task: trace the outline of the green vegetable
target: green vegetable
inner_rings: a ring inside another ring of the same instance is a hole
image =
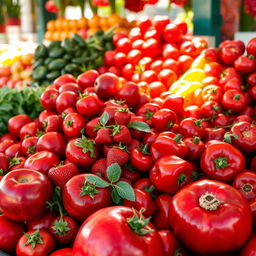
[[[16,89],[12,89],[5,86],[5,87],[0,88],[0,136],[8,131],[7,126],[8,120],[12,117],[19,114],[27,114],[32,118],[36,118],[43,109],[40,102],[40,96],[44,89],[40,87],[27,87],[20,91]]]
[[[58,58],[59,59],[55,59],[51,62],[50,62],[48,66],[49,70],[58,70],[62,69],[66,64],[68,62],[64,59]]]
[[[38,80],[36,81],[40,81],[44,79],[47,73],[47,68],[44,66],[40,66],[38,67],[34,70],[32,75],[33,79]]]
[[[65,50],[61,47],[55,47],[51,49],[50,48],[49,55],[51,58],[60,58],[65,54]]]
[[[48,54],[48,51],[46,46],[42,44],[38,46],[36,47],[38,48],[36,48],[34,56],[35,56],[35,59],[46,58]]]

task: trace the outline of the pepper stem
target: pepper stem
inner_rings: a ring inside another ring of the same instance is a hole
[[[227,157],[222,157],[220,156],[219,158],[213,159],[213,162],[215,163],[215,167],[217,169],[215,170],[224,169],[229,166]]]
[[[207,192],[206,193],[202,195],[199,199],[199,203],[200,207],[208,211],[214,211],[218,209],[220,205],[220,201],[211,193]]]

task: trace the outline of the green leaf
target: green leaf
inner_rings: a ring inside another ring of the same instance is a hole
[[[100,119],[100,123],[104,126],[106,125],[109,120],[109,113],[108,115],[107,111],[103,111],[105,112],[101,115]]]
[[[114,186],[117,191],[118,194],[121,198],[126,199],[130,201],[135,201],[135,194],[133,189],[131,185],[128,183],[124,181],[121,181],[117,182]]]
[[[97,176],[92,174],[86,174],[85,176],[88,182],[92,184],[97,185],[95,186],[101,188],[105,188],[108,187],[110,184],[108,182]]]
[[[111,193],[111,196],[114,203],[118,205],[119,203],[120,205],[121,199],[121,198],[117,192],[118,191],[114,188]]]
[[[136,130],[148,133],[152,132],[151,131],[151,130],[148,124],[144,122],[138,121],[133,121],[135,122],[131,122],[128,126],[128,128],[132,128]]]
[[[113,183],[117,182],[120,178],[121,174],[121,170],[120,166],[116,163],[114,163],[110,165],[107,169],[107,176],[110,182]]]

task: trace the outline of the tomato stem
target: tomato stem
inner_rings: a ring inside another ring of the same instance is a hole
[[[208,211],[213,211],[218,209],[220,205],[220,201],[211,193],[207,192],[206,193],[202,195],[199,199],[199,203],[200,207]]]
[[[244,184],[242,188],[244,192],[249,193],[253,190],[253,188],[251,184]]]
[[[223,169],[224,169],[229,166],[228,162],[228,158],[226,157],[220,157],[222,156],[219,157],[215,159],[213,159],[213,161],[215,164],[215,166],[216,170]]]

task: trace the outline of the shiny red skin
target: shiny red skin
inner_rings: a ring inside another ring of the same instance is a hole
[[[59,114],[63,112],[66,109],[70,107],[72,107],[76,104],[78,97],[77,93],[76,93],[72,91],[66,91],[61,93],[60,93],[56,100],[56,107],[57,111]]]
[[[23,140],[21,145],[23,154],[27,156],[29,156],[37,151],[36,150],[37,143],[39,139],[38,137],[32,136],[34,137],[30,137]]]
[[[145,41],[144,42],[142,46],[142,53],[147,57],[149,57],[153,59],[158,57],[160,55],[159,42],[159,41],[153,38],[151,38]],[[153,61],[149,64],[151,65],[151,64]]]
[[[240,252],[240,256],[254,256],[256,253],[256,237],[254,236],[249,240],[248,240],[246,244],[243,247]],[[256,50],[255,53],[256,55]]]
[[[77,81],[78,85],[82,88],[93,87],[96,79],[98,78],[100,74],[99,73],[97,70],[89,70],[83,73],[78,76]]]
[[[192,173],[193,169],[190,163],[178,157],[173,155],[168,155],[170,156],[165,156],[159,159],[155,164],[150,171],[150,179],[154,186],[160,191],[166,193],[174,194],[182,187],[190,182],[192,178]]]
[[[226,82],[235,77],[237,78],[241,78],[239,73],[236,69],[232,67],[227,67],[229,68],[224,69],[221,75],[221,77],[219,81],[220,86],[221,85],[224,85]]]
[[[153,160],[151,156],[146,154],[143,154],[137,147],[130,152],[130,161],[133,166],[140,171],[145,172],[149,171],[150,169],[153,165]]]
[[[0,143],[6,140],[9,140],[16,141],[17,139],[14,135],[10,133],[7,133],[3,135],[0,137]]]
[[[24,114],[20,114],[13,117],[8,120],[8,129],[11,133],[17,137],[18,137],[20,133],[20,129],[25,125],[31,122],[32,121],[29,116],[28,116]]]
[[[0,143],[0,151],[1,153],[5,153],[6,149],[15,143],[14,142],[14,141],[10,139],[7,139],[1,142]]]
[[[14,159],[18,160],[18,163],[13,165],[10,167],[10,164],[9,167],[8,172],[11,172],[13,170],[23,168],[26,160],[26,157],[19,157],[17,158],[13,158],[12,160]],[[10,162],[11,164],[11,160],[9,160]]]
[[[226,132],[227,131],[223,128],[206,128],[205,130],[204,139],[205,141],[216,140],[222,141]]]
[[[27,158],[25,162],[24,167],[40,172],[46,175],[48,174],[49,169],[56,165],[58,165],[60,162],[58,158],[54,153],[47,151],[41,151],[34,154]]]
[[[48,132],[39,138],[37,145],[37,150],[40,151],[48,151],[53,153],[59,157],[61,158],[65,155],[65,151],[66,145],[64,138],[62,134],[57,132]]]
[[[4,173],[7,172],[7,171],[9,164],[8,158],[5,154],[1,153],[0,154],[0,170],[4,172]]]
[[[165,229],[170,229],[171,227],[169,221],[169,211],[171,203],[172,198],[170,195],[166,194],[160,194],[155,201],[156,207],[156,212],[153,218],[153,224],[158,230]]]
[[[191,105],[191,106],[186,107],[184,111],[184,115],[187,117],[193,117],[198,119],[202,117],[200,107],[195,105]]]
[[[236,112],[242,111],[246,104],[246,100],[245,97],[243,93],[239,91],[234,89],[229,89],[231,90],[226,91],[223,96],[222,103],[222,104],[226,109],[230,109]],[[237,97],[239,98],[236,98]]]
[[[203,141],[200,138],[199,141],[198,141],[191,137],[190,137],[183,139],[183,141],[188,149],[188,154],[187,152],[186,158],[189,160],[196,160],[200,158],[203,153],[205,149],[205,145]]]
[[[256,69],[256,62],[254,58],[255,57],[248,56],[250,57],[244,56],[242,55],[237,58],[234,64],[235,68],[242,73],[246,74],[254,72]]]
[[[177,73],[182,74],[189,69],[194,59],[190,56],[186,55],[180,55],[177,60],[178,66],[178,70],[179,72]]]
[[[202,116],[207,118],[208,117],[213,117],[219,113],[221,112],[221,108],[219,104],[217,102],[213,101],[208,101],[204,102],[200,109],[200,112]]]
[[[80,99],[76,102],[76,106],[77,110],[81,115],[86,116],[93,116],[99,113],[102,107],[103,107],[103,103],[95,93],[88,95]]]
[[[224,91],[226,91],[230,89],[235,89],[239,91],[242,91],[242,82],[240,78],[235,77],[233,78],[228,81],[227,82],[224,86]]]
[[[223,91],[221,87],[216,85],[208,85],[203,88],[202,95],[203,101],[214,101],[220,103],[222,99],[223,95]]]
[[[19,256],[29,256],[27,255],[34,256],[46,256],[50,255],[51,252],[53,252],[55,246],[55,242],[54,239],[50,233],[44,230],[39,230],[39,233],[41,238],[43,242],[42,244],[38,243],[36,245],[34,249],[32,248],[31,244],[27,245],[25,245],[28,239],[24,234],[19,240],[16,247],[16,255]],[[29,231],[25,234],[31,234],[35,233],[35,230],[31,230],[33,231]]]
[[[152,119],[152,123],[155,128],[158,132],[161,132],[170,129],[176,122],[177,124],[177,116],[175,112],[171,110],[166,108],[162,108],[154,113]]]
[[[0,216],[0,250],[9,253],[7,252],[11,252],[15,251],[16,245],[19,239],[23,234],[23,228],[22,224],[16,222],[11,220],[4,216]]]
[[[82,91],[82,89],[78,84],[74,83],[66,83],[68,84],[63,84],[59,89],[59,93],[65,92],[67,91],[71,91],[77,93]]]
[[[163,134],[160,134],[158,138],[157,138],[155,142],[153,142],[150,148],[151,155],[154,161],[156,161],[162,157],[165,156],[171,155],[175,155],[179,157],[183,158],[187,155],[188,151],[188,149],[185,143],[181,139],[178,143],[174,140],[175,134],[171,135],[173,136],[167,136]]]
[[[43,125],[44,122],[47,118],[48,117],[52,115],[56,115],[57,114],[53,111],[49,110],[44,110],[39,114],[38,118],[40,123]]]
[[[185,137],[195,137],[193,136],[203,137],[205,131],[203,125],[202,127],[202,123],[197,124],[198,119],[191,117],[190,118],[186,118],[181,121],[179,127],[178,131]]]
[[[159,33],[163,32],[165,28],[171,21],[170,17],[166,15],[156,15],[153,19],[152,23],[153,27],[155,27]]]
[[[17,157],[24,156],[23,152],[22,151],[21,143],[15,143],[11,145],[6,149],[5,154],[7,156],[12,158],[13,157]]]
[[[90,152],[84,153],[83,154],[82,148],[79,147],[75,145],[77,141],[77,139],[73,139],[67,144],[66,151],[66,157],[69,161],[82,167],[87,167],[91,165],[95,162],[98,157],[98,150],[97,146],[94,147],[94,151],[95,157],[91,156],[90,157]],[[93,139],[89,139],[87,140],[91,140]]]
[[[207,61],[212,62],[218,62],[220,57],[219,54],[219,53],[218,49],[214,48],[209,48],[204,51],[205,58],[206,56]]]
[[[127,218],[130,218],[134,215],[133,210],[127,207],[114,206],[112,207],[104,208],[91,215],[83,224],[79,231],[73,246],[73,255],[87,255],[94,256],[98,255],[105,256],[117,255],[119,256],[134,255],[135,251],[137,256],[154,256],[152,255],[164,256],[164,250],[161,238],[156,231],[151,232],[145,235],[137,235],[127,224]],[[150,222],[149,227],[153,228]]]
[[[229,185],[216,181],[204,179],[193,183],[180,190],[173,198],[171,202],[169,220],[175,234],[179,238],[184,242],[187,247],[198,253],[208,255],[212,253],[220,254],[226,252],[240,248],[243,243],[248,239],[251,233],[252,223],[252,218],[249,206],[245,199],[240,195],[238,191]],[[199,203],[199,198],[207,193],[210,193],[222,202],[221,203],[216,210],[209,211],[201,207]]]
[[[70,83],[76,83],[76,79],[70,74],[67,74],[59,76],[57,79],[55,79],[53,84],[55,85],[57,89],[61,87],[63,84]]]
[[[239,173],[235,178],[233,182],[233,187],[235,187],[246,200],[251,201],[255,199],[256,197],[256,175],[254,172],[248,171],[244,171],[246,172]]]
[[[57,98],[59,95],[59,91],[56,89],[51,89],[47,88],[42,94],[40,98],[41,103],[43,107],[47,110],[56,110],[56,102]]]
[[[91,137],[95,138],[97,136],[97,132],[96,129],[95,129],[98,124],[100,124],[99,117],[95,118],[91,120],[87,123],[85,129],[86,127],[86,134]]]
[[[44,130],[46,133],[51,132],[61,132],[62,130],[61,123],[62,125],[62,120],[61,116],[57,115],[53,114],[55,115],[51,115],[46,118],[43,124]]]
[[[245,159],[241,152],[233,146],[225,142],[219,142],[215,141],[215,142],[208,145],[201,158],[200,163],[200,167],[205,174],[209,177],[220,181],[229,182],[233,180],[236,175],[244,170],[245,166]],[[219,166],[212,160],[220,158],[226,158],[226,164],[227,166],[223,165],[222,160]]]
[[[250,153],[255,151],[256,149],[256,129],[255,125],[245,121],[242,121],[237,123],[233,126],[232,127],[230,132],[238,137],[236,139],[232,139],[232,144],[236,147],[241,151],[245,153]]]
[[[240,48],[236,45],[232,44],[228,45],[227,45],[221,49],[220,54],[222,62],[227,65],[233,65],[233,64],[235,61],[241,54]]]
[[[58,214],[54,212],[49,212],[51,211],[47,212],[42,216],[41,216],[38,218],[31,220],[29,220],[26,224],[26,229],[29,230],[35,230],[40,229],[49,230],[51,224],[56,217],[58,217]]]
[[[256,72],[254,72],[250,74],[247,79],[248,84],[252,86],[256,86]]]
[[[146,135],[143,137],[143,142],[144,144],[148,144],[150,147],[151,145],[157,138],[159,134],[158,132],[152,129],[151,132],[151,133],[144,134]]]
[[[168,43],[176,43],[180,41],[181,41],[182,37],[182,31],[178,28],[176,24],[172,23],[171,23],[169,24],[168,24],[165,28],[163,32],[163,36],[164,40]]]
[[[137,211],[141,211],[139,210],[144,209],[143,215],[146,217],[153,216],[155,212],[156,208],[155,204],[151,197],[149,193],[140,189],[134,188],[135,196],[135,201],[130,201],[126,199],[124,199],[123,204],[125,206],[136,209]]]
[[[52,186],[48,178],[44,175],[36,171],[24,168],[25,169],[18,169],[8,173],[1,181],[0,186],[0,206],[1,210],[5,216],[13,220],[20,221],[30,220],[39,216],[43,212],[45,205],[46,201],[50,200],[52,195]]]
[[[20,131],[20,139],[23,140],[24,140],[25,137],[30,136],[36,136],[38,131],[40,130],[40,125],[38,123],[34,122],[31,122],[27,124],[22,127]]]
[[[116,96],[116,99],[120,100],[124,100],[126,104],[130,107],[138,105],[140,100],[140,95],[139,88],[136,84],[132,82],[129,82],[125,85],[119,90]]]
[[[102,208],[110,206],[112,201],[111,197],[110,188],[95,188],[99,192],[94,195],[94,198],[90,197],[90,195],[86,195],[80,196],[81,190],[84,185],[86,181],[86,174],[81,174],[73,177],[68,181],[64,187],[63,192],[63,200],[64,206],[69,215],[74,218],[82,222],[89,216],[93,213]]]
[[[72,256],[72,251],[74,251],[70,248],[63,248],[65,249],[61,249],[57,251],[56,251],[49,256]]]
[[[77,113],[69,113],[64,119],[62,125],[64,134],[69,137],[71,138],[74,137],[78,137],[81,135],[81,131],[84,127],[85,129],[86,121],[84,118],[84,117]]]
[[[184,102],[184,98],[180,96],[174,95],[170,95],[165,98],[162,108],[166,108],[171,110],[175,112],[176,114],[181,115],[182,115],[184,111],[184,106],[183,108]]]

